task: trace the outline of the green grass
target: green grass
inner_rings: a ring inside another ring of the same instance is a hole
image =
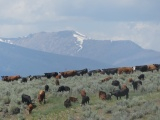
[[[142,120],[158,120],[160,111],[160,72],[145,72],[146,78],[143,82],[143,86],[138,89],[139,90],[134,92],[131,84],[127,81],[130,77],[136,80],[140,72],[136,72],[132,74],[123,74],[119,76],[114,75],[112,80],[102,83],[99,82],[109,75],[105,75],[97,74],[90,77],[86,75],[77,77],[79,76],[64,78],[60,79],[60,84],[69,86],[72,89],[71,92],[57,93],[58,86],[55,85],[55,78],[48,79],[44,78],[40,80],[29,81],[26,83],[20,83],[19,81],[9,82],[0,81],[0,106],[1,110],[0,115],[0,119],[11,120],[20,120],[24,118],[26,120],[90,120],[88,119],[95,120],[113,120],[120,119],[124,120],[127,119],[131,120],[135,119]],[[111,81],[117,79],[119,80],[121,84],[127,84],[130,90],[129,94],[129,98],[127,101],[124,96],[118,101],[115,96],[112,96],[112,100],[103,101],[99,99],[98,95],[98,91],[102,90],[108,93],[112,90],[118,88],[111,86]],[[21,99],[21,95],[24,93],[30,95],[32,99],[34,99],[37,107],[34,109],[30,115],[28,115],[25,109],[25,105],[21,104],[17,104]],[[39,104],[37,100],[37,95],[39,90],[44,89],[45,84],[48,84],[50,87],[50,91],[46,93],[46,104]],[[90,98],[90,104],[85,106],[80,106],[81,101],[80,90],[85,88],[87,94]],[[4,113],[3,111],[14,105],[15,105],[21,108],[21,113],[17,115],[12,115],[9,113]],[[64,108],[64,102],[69,96],[73,96],[78,98],[78,102],[72,104],[71,108]],[[10,103],[6,105],[8,98],[10,99]]]

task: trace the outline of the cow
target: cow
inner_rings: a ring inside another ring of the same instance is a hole
[[[49,73],[44,73],[44,76],[48,78],[49,79],[52,77],[56,77],[58,74],[58,72],[51,72]]]
[[[110,92],[112,97],[113,94],[117,99],[117,101],[120,96],[120,100],[122,96],[126,96],[126,98],[127,100],[129,96],[128,92],[129,94],[129,90],[127,86],[125,89],[115,90],[117,91]]]
[[[112,83],[113,86],[120,86],[120,82],[117,80],[113,80]]]
[[[75,102],[78,101],[78,98],[73,97],[69,97],[69,99],[71,102]]]
[[[58,92],[69,91],[70,93],[70,87],[66,86],[60,86],[57,91]]]
[[[87,68],[80,70],[76,70],[76,72],[77,76],[83,75],[82,76],[87,73],[88,73],[88,69]]]
[[[60,80],[56,79],[55,83],[57,86],[60,85],[59,81]]]
[[[138,86],[138,85],[142,85],[142,81],[134,81],[133,79],[132,83],[134,91],[137,90]]]
[[[16,75],[14,76],[1,76],[3,81],[7,81],[8,82],[12,81],[17,80],[22,77],[20,75]]]
[[[70,99],[66,99],[64,102],[64,106],[67,108],[69,108],[71,106],[71,102]]]
[[[118,69],[118,74],[126,73],[127,74],[133,73],[133,67],[121,67],[119,68]]]
[[[156,66],[157,70],[158,72],[160,68],[160,64],[154,64],[152,65]]]
[[[83,96],[82,99],[81,106],[87,104],[88,103],[89,105],[90,98],[87,96]]]
[[[61,75],[58,75],[54,78],[58,79],[61,79]]]
[[[71,70],[69,71],[59,72],[61,75],[62,76],[65,78],[77,75],[76,70]]]
[[[45,105],[45,91],[44,90],[40,90],[38,94],[38,100],[41,105],[42,102],[42,100]]]
[[[101,100],[106,100],[106,93],[103,91],[99,91],[99,98],[103,99]]]
[[[92,70],[88,72],[89,77],[90,76],[96,73],[101,73],[101,70],[99,69],[95,69],[97,70]]]
[[[140,66],[135,66],[135,70],[138,70],[142,72],[147,72],[148,70],[148,66],[146,65],[142,65]]]
[[[147,65],[148,67],[148,71],[152,71],[153,72],[155,70],[157,70],[158,72],[159,68],[154,64],[150,64],[152,65]]]
[[[80,93],[82,97],[86,96],[86,91],[85,90],[81,90]]]
[[[48,92],[49,88],[49,85],[45,85],[45,92]]]
[[[22,99],[22,103],[26,103],[28,106],[29,115],[32,111],[33,109],[33,104],[31,100],[31,97],[28,95],[24,94],[23,93],[21,97]]]
[[[145,76],[144,74],[140,74],[138,77],[139,80],[144,80]]]
[[[21,83],[22,82],[27,82],[27,77],[22,77]]]
[[[103,82],[108,81],[113,78],[110,76],[106,78],[105,78],[102,80],[100,81]]]
[[[118,72],[118,68],[110,68],[106,69],[102,69],[102,71],[103,71],[108,75],[112,74],[113,75],[117,73]]]

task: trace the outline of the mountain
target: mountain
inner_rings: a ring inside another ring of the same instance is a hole
[[[37,50],[42,51],[63,55],[80,57],[87,58],[98,61],[103,63],[108,64],[115,66],[130,66],[146,64],[159,63],[160,61],[160,52],[157,52],[152,50],[144,49],[140,46],[130,40],[121,40],[117,41],[107,40],[99,40],[91,39],[80,33],[75,31],[60,31],[58,32],[42,32],[28,35],[28,36],[16,38],[1,38],[1,41],[13,44],[20,46]]]
[[[110,67],[112,66],[86,58],[75,57],[71,56],[61,55],[50,53],[39,51],[27,48],[22,47],[15,45],[2,42],[0,42],[0,54],[1,58],[0,63],[0,74],[1,76],[8,75],[16,75],[18,74],[22,76],[35,75],[41,75],[46,72],[58,72],[68,70],[78,69],[77,70],[86,68],[91,69],[97,69],[105,67]]]

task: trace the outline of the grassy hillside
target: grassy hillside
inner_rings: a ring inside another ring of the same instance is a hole
[[[65,85],[71,87],[71,92],[65,92],[61,93],[56,92],[59,86],[55,86],[55,78],[49,79],[45,78],[33,80],[26,83],[21,83],[20,80],[11,82],[8,83],[4,81],[0,81],[0,120],[61,120],[136,120],[134,119],[141,120],[160,120],[160,72],[155,71],[153,72],[145,72],[146,79],[142,81],[142,86],[139,86],[138,90],[134,92],[132,85],[128,81],[129,78],[133,78],[134,80],[138,80],[137,76],[141,74],[141,72],[136,72],[132,74],[113,75],[111,80],[106,82],[101,83],[100,81],[109,75],[96,74],[90,77],[88,75],[65,78],[60,79],[60,85]],[[129,91],[129,99],[126,100],[125,97],[122,97],[121,100],[117,100],[113,95],[112,100],[108,100],[104,101],[100,100],[98,96],[98,91],[101,90],[105,91],[107,93],[118,88],[111,85],[112,80],[116,80],[117,78],[121,84],[127,84]],[[26,105],[21,103],[21,97],[22,93],[30,95],[36,104],[36,108],[29,115],[26,109]],[[37,100],[37,95],[40,89],[44,89],[45,84],[48,84],[50,88],[49,92],[46,93],[46,104],[39,104]],[[81,101],[80,90],[85,89],[87,94],[90,98],[90,104],[85,106],[80,106]],[[64,102],[69,96],[73,96],[78,98],[78,102],[72,104],[71,108],[64,108]],[[20,114],[14,114],[15,109],[16,107],[20,108]]]

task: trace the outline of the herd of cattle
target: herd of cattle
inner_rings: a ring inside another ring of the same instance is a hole
[[[41,77],[45,77],[49,79],[52,77],[56,78],[56,85],[59,85],[59,79],[61,79],[61,77],[65,78],[73,76],[78,76],[86,74],[88,74],[88,76],[90,76],[96,73],[105,74],[109,75],[112,74],[119,74],[117,75],[124,73],[128,74],[132,73],[137,70],[142,72],[151,71],[153,72],[155,70],[159,71],[160,67],[160,64],[152,64],[150,65],[146,65],[131,67],[122,67],[116,68],[100,69],[88,71],[88,69],[76,70],[67,71],[61,72],[57,73],[59,72],[44,73],[44,75],[39,75],[23,77],[19,76],[21,75],[11,76],[1,76],[3,81],[7,81],[8,82],[20,79],[21,78],[21,82],[26,82],[29,80],[37,79],[41,79]],[[114,95],[117,99],[123,97],[121,96],[126,96],[126,100],[128,98],[129,90],[129,89],[125,84],[121,86],[118,80],[113,80],[112,83],[113,86],[117,86],[120,88],[117,90],[113,91],[108,94],[103,91],[99,91],[99,98],[103,100],[110,100],[112,95]],[[29,113],[31,113],[31,112],[34,107],[30,96],[25,94],[22,94],[22,101],[23,103],[27,103]],[[49,88],[49,87],[47,84],[44,89],[46,90],[40,90],[38,94],[38,100],[40,104],[43,102],[45,103],[45,92],[47,92]],[[139,81],[141,80],[145,78],[144,74],[142,74],[137,78],[141,79],[138,81],[135,81],[131,79],[129,79],[129,82],[131,82],[133,86],[133,89],[136,90],[138,85],[142,85],[142,81]],[[82,98],[81,105],[86,105],[84,104],[89,103],[90,99],[87,95],[85,90],[81,90],[81,92],[80,93]],[[76,102],[78,99],[74,97],[70,97],[64,101],[64,106],[67,108],[71,106],[71,102]],[[57,92],[70,91],[70,87],[66,86],[59,86]],[[113,78],[109,76],[110,77],[108,77],[104,79],[100,81],[103,82],[104,82],[109,80]]]

